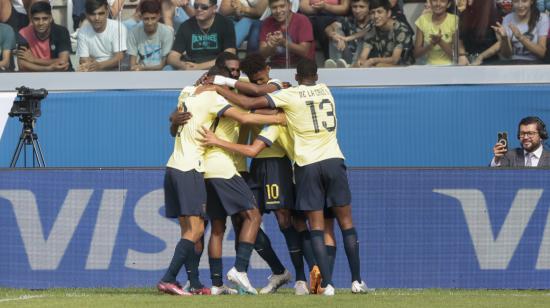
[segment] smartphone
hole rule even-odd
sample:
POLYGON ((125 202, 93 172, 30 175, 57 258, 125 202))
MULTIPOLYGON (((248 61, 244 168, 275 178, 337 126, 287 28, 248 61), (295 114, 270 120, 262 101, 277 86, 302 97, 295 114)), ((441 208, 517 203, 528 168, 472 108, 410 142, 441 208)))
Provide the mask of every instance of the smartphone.
POLYGON ((508 149, 508 141, 507 132, 498 132, 497 137, 497 143, 499 143, 505 146, 506 149, 508 149))

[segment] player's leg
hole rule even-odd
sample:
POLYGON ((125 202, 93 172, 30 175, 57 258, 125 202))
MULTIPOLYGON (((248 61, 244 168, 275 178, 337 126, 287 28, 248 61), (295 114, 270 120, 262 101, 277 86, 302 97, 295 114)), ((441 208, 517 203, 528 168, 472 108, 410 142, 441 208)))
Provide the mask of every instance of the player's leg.
POLYGON ((316 261, 311 243, 311 236, 307 226, 305 216, 303 212, 294 211, 292 215, 292 222, 293 226, 297 232, 302 255, 306 261, 308 266, 309 278, 309 290, 307 285, 307 281, 302 281, 297 279, 297 282, 295 286, 296 295, 308 294, 309 293, 316 294, 322 279, 320 271, 316 261))
POLYGON ((204 180, 201 173, 193 171, 184 172, 171 168, 167 168, 164 182, 165 200, 165 212, 167 217, 177 217, 180 225, 181 237, 175 248, 174 254, 167 270, 165 274, 157 286, 158 289, 163 292, 176 295, 191 295, 184 291, 176 280, 178 274, 188 258, 194 253, 194 244, 202 237, 204 230, 204 215, 202 207, 205 203, 206 199, 206 191, 204 185, 204 180))
POLYGON ((334 291, 330 269, 329 265, 328 256, 324 240, 324 217, 323 210, 315 210, 313 211, 306 211, 306 215, 310 226, 311 241, 316 260, 322 276, 322 280, 320 286, 322 290, 318 293, 324 293, 323 289, 329 292, 325 295, 333 295, 334 291))
POLYGON ((331 274, 334 272, 334 268, 336 253, 337 249, 336 244, 334 232, 334 219, 332 215, 327 215, 330 210, 325 210, 325 227, 324 234, 325 244, 327 251, 329 266, 331 274))
POLYGON ((351 206, 351 193, 348 182, 346 168, 342 159, 331 159, 324 162, 324 169, 327 170, 325 176, 327 191, 327 206, 331 208, 337 220, 342 233, 343 245, 348 261, 352 278, 352 292, 356 293, 367 292, 366 284, 361 280, 360 271, 360 266, 359 245, 357 233, 353 225, 351 206))
POLYGON ((295 277, 296 282, 295 287, 295 295, 304 295, 309 293, 307 287, 306 279, 304 271, 304 263, 299 234, 296 230, 292 222, 292 211, 287 208, 282 208, 275 211, 276 216, 280 230, 284 237, 290 257, 290 258, 295 270, 295 277))

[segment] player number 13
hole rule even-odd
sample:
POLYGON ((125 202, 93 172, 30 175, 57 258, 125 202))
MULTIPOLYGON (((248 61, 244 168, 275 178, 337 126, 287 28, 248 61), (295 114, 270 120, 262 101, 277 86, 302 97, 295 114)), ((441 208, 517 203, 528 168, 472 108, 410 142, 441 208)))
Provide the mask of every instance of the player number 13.
MULTIPOLYGON (((319 115, 325 119, 321 119, 321 124, 327 131, 331 132, 336 129, 336 119, 334 111, 334 106, 331 100, 327 99, 323 99, 318 105, 318 109, 320 113, 319 115), (329 119, 331 118, 333 119, 330 122, 329 119), (326 110, 326 112, 322 112, 326 110), (332 123, 332 125, 329 124, 332 123)), ((315 133, 320 133, 319 118, 316 108, 316 105, 314 101, 306 101, 306 105, 308 105, 310 110, 314 127, 315 133)))

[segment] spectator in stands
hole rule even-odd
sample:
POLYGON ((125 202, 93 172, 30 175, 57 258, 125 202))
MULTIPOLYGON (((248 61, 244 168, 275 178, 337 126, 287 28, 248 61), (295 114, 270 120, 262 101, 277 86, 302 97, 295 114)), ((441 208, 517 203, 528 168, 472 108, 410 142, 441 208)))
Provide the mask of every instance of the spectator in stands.
POLYGON ((58 25, 53 22, 52 11, 51 5, 47 2, 39 1, 31 5, 30 12, 30 24, 19 31, 18 42, 17 59, 19 71, 31 71, 35 72, 44 71, 73 71, 70 61, 71 45, 69 33, 65 27, 58 25))
POLYGON ((185 70, 201 70, 210 68, 214 65, 216 56, 221 52, 226 51, 236 53, 235 40, 235 34, 232 22, 225 17, 215 12, 217 8, 216 0, 195 0, 194 7, 196 15, 185 22, 178 29, 172 49, 168 56, 168 63, 172 69, 185 70))
POLYGON ((403 1, 401 0, 389 0, 391 7, 392 18, 393 18, 405 24, 409 27, 410 31, 413 32, 414 31, 403 12, 403 1))
POLYGON ((164 24, 172 28, 176 32, 179 28, 179 26, 190 18, 195 16, 195 11, 192 0, 158 0, 161 1, 162 15, 162 19, 164 24))
POLYGON ((268 0, 221 0, 220 8, 220 12, 222 15, 230 17, 233 21, 235 26, 236 42, 237 49, 246 39, 248 52, 254 52, 258 50, 259 46, 259 33, 261 25, 260 17, 264 15, 268 5, 268 0))
POLYGON ((88 23, 83 26, 78 33, 77 44, 77 53, 80 65, 79 70, 84 72, 97 71, 103 71, 117 69, 124 57, 126 49, 127 35, 125 27, 116 21, 107 18, 108 14, 108 5, 107 0, 86 0, 86 16, 88 23))
MULTIPOLYGON (((72 0, 73 4, 72 16, 73 22, 73 30, 77 31, 76 30, 80 24, 80 23, 84 21, 83 16, 85 19, 85 6, 86 0, 72 0)), ((126 0, 107 0, 109 8, 109 17, 115 19, 120 16, 126 0)), ((129 0, 134 1, 136 0, 129 0)))
POLYGON ((326 28, 325 31, 330 40, 329 51, 330 59, 325 60, 325 67, 329 68, 340 67, 347 67, 356 62, 363 45, 363 38, 374 29, 370 18, 369 9, 369 4, 368 0, 351 0, 351 7, 352 15, 345 17, 339 17, 326 28))
MULTIPOLYGON (((27 12, 29 8, 34 2, 41 1, 48 1, 46 0, 0 0, 0 23, 6 23, 10 25, 13 29, 14 33, 18 33, 20 29, 28 25, 29 23, 29 17, 27 16, 27 12)), ((53 0, 49 0, 49 3, 52 4, 53 0)))
POLYGON ((537 7, 541 13, 543 13, 548 10, 549 12, 550 10, 550 0, 537 0, 537 7))
POLYGON ((173 32, 171 28, 159 22, 161 11, 161 5, 159 1, 155 0, 145 0, 139 6, 141 18, 143 22, 139 24, 129 33, 128 40, 128 53, 130 56, 130 69, 135 71, 148 70, 162 70, 166 63, 166 58, 171 49, 173 41, 173 32))
POLYGON ((262 22, 260 34, 260 54, 265 58, 270 57, 270 66, 275 68, 292 67, 296 65, 302 58, 314 59, 315 55, 315 46, 312 25, 307 17, 299 13, 293 13, 290 8, 292 6, 288 0, 269 0, 269 6, 273 14, 262 22))
POLYGON ((513 12, 505 16, 502 24, 498 23, 494 28, 500 42, 500 55, 505 59, 511 59, 512 63, 519 64, 532 64, 541 63, 544 58, 546 53, 547 37, 549 29, 549 21, 548 16, 544 13, 540 13, 533 0, 513 0, 513 12))
POLYGON ((466 8, 460 17, 459 24, 459 50, 458 65, 467 65, 496 64, 499 60, 498 53, 500 46, 495 33, 490 26, 496 25, 497 19, 497 13, 495 0, 485 0, 469 2, 466 8))
POLYGON ((414 54, 416 59, 426 56, 426 64, 433 65, 451 65, 453 58, 453 42, 455 42, 456 26, 459 18, 455 15, 447 12, 451 5, 451 0, 429 0, 431 9, 431 12, 425 14, 420 16, 415 23, 417 27, 414 54))
POLYGON ((325 30, 329 24, 333 22, 334 18, 340 16, 347 16, 350 8, 350 0, 300 0, 300 12, 307 16, 308 16, 313 28, 314 37, 319 44, 319 47, 322 49, 325 60, 329 57, 329 40, 325 32, 325 30))
POLYGON ((512 0, 496 0, 497 9, 498 15, 498 21, 501 22, 503 18, 503 17, 512 12, 512 0))
POLYGON ((543 146, 544 141, 548 139, 548 133, 544 122, 538 117, 531 116, 522 119, 518 126, 517 137, 521 144, 521 148, 516 148, 508 152, 508 142, 497 142, 493 148, 494 157, 490 165, 492 167, 550 167, 550 152, 547 148, 543 146))
POLYGON ((388 0, 370 0, 370 9, 371 17, 375 26, 373 35, 365 39, 363 49, 357 61, 354 66, 359 67, 364 67, 409 65, 414 63, 413 50, 413 32, 404 23, 392 18, 391 6, 388 0))
POLYGON ((12 28, 9 25, 0 23, 0 72, 7 71, 11 70, 11 53, 14 48, 15 50, 15 35, 12 28))

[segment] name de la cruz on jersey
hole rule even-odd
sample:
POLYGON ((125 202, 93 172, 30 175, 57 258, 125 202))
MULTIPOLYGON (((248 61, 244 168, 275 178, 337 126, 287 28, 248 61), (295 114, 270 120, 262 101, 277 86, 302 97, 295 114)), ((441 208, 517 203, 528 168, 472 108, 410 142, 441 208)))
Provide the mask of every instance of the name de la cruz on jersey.
POLYGON ((322 96, 329 96, 331 95, 327 88, 323 87, 322 88, 308 89, 304 90, 299 92, 300 98, 308 98, 322 96))

